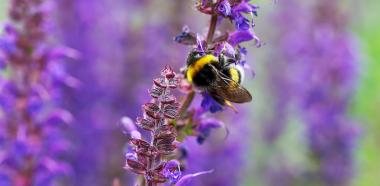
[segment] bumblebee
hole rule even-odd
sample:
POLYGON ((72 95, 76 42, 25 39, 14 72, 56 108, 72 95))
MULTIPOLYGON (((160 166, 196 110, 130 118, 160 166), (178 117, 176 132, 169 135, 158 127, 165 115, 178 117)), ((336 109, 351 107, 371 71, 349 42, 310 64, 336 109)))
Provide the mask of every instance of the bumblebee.
POLYGON ((230 102, 239 103, 243 103, 252 101, 252 97, 248 90, 241 86, 241 84, 243 77, 243 70, 241 66, 235 65, 235 60, 227 57, 222 54, 218 57, 211 54, 201 54, 200 52, 192 51, 189 55, 187 59, 187 68, 185 71, 185 78, 197 88, 203 91, 208 92, 211 97, 215 100, 222 105, 227 105, 233 107, 230 102))

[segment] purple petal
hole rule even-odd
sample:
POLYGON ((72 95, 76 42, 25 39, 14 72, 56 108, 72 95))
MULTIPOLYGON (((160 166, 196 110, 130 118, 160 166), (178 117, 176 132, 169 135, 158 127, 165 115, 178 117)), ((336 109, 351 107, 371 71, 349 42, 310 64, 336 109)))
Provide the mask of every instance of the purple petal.
POLYGON ((226 42, 225 47, 225 55, 232 58, 235 58, 235 50, 233 46, 226 42))
POLYGON ((68 47, 60 46, 62 47, 57 47, 50 51, 49 56, 50 59, 54 59, 61 58, 65 57, 73 59, 79 59, 80 57, 80 53, 76 50, 68 47))
POLYGON ((197 138, 197 142, 200 144, 204 144, 202 143, 208 138, 210 134, 212 129, 214 129, 219 128, 224 126, 224 123, 214 118, 206 118, 201 120, 196 130, 197 130, 198 134, 197 138))
POLYGON ((224 0, 220 2, 216 5, 216 12, 221 15, 225 16, 229 16, 231 13, 231 6, 228 0, 224 0))
POLYGON ((219 56, 223 51, 224 50, 224 46, 223 43, 217 43, 215 46, 214 54, 215 56, 219 56))
POLYGON ((188 174, 182 177, 175 185, 176 186, 184 186, 188 185, 191 180, 196 177, 201 175, 208 174, 212 173, 214 170, 208 170, 210 171, 205 171, 199 172, 192 174, 188 174))
POLYGON ((132 137, 131 138, 137 139, 141 139, 141 135, 140 132, 138 132, 133 121, 128 117, 127 118, 126 116, 121 118, 121 126, 122 124, 124 134, 128 134, 132 137))
POLYGON ((52 111, 44 121, 44 123, 51 124, 63 123, 66 124, 70 123, 73 119, 73 117, 71 113, 69 111, 62 109, 57 108, 52 111))
POLYGON ((181 176, 180 163, 176 160, 170 160, 170 161, 166 163, 165 167, 162 172, 165 177, 171 182, 169 183, 176 183, 181 176))
POLYGON ((197 47, 197 51, 204 53, 206 50, 206 41, 204 40, 197 34, 196 37, 197 47))
POLYGON ((240 3, 233 7, 232 10, 235 14, 238 13, 242 12, 247 13, 253 12, 253 8, 250 4, 246 2, 241 2, 243 3, 240 3))
POLYGON ((244 1, 239 4, 235 5, 232 9, 233 14, 236 15, 242 13, 253 13, 256 17, 257 15, 257 11, 259 7, 256 5, 251 4, 247 3, 250 1, 244 1))
POLYGON ((256 37, 253 32, 249 30, 244 30, 246 31, 236 31, 230 34, 228 40, 229 43, 233 46, 235 46, 243 42, 249 41, 255 38, 256 37))
POLYGON ((239 46, 239 50, 240 54, 246 56, 247 54, 247 49, 244 47, 239 46))
POLYGON ((239 15, 235 17, 234 20, 236 29, 241 31, 246 30, 248 30, 250 28, 251 24, 251 23, 248 19, 241 15, 239 15))
POLYGON ((200 130, 210 128, 219 128, 225 125, 224 124, 224 123, 219 120, 218 120, 214 118, 204 118, 206 119, 202 119, 199 126, 200 130))
POLYGON ((228 42, 221 42, 223 43, 218 43, 215 48, 215 56, 219 56, 222 53, 226 55, 228 57, 235 58, 235 51, 234 47, 229 44, 228 42))
POLYGON ((196 37, 195 33, 191 32, 190 31, 189 27, 188 26, 184 26, 182 30, 182 33, 174 37, 174 41, 175 41, 181 44, 188 45, 194 45, 198 42, 196 42, 196 37))
POLYGON ((208 93, 204 92, 203 94, 202 92, 203 99, 201 103, 201 107, 205 109, 206 110, 210 111, 211 113, 215 113, 219 111, 222 111, 223 109, 222 105, 220 104, 211 97, 208 93))

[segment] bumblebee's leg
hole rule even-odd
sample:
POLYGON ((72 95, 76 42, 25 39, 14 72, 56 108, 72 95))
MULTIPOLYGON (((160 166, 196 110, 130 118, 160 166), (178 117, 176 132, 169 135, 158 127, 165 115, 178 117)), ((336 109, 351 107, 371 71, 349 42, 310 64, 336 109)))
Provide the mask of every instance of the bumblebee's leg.
POLYGON ((233 64, 237 64, 237 61, 236 60, 232 58, 228 58, 226 62, 227 65, 233 64))
POLYGON ((225 104, 229 107, 236 113, 238 112, 237 108, 229 101, 225 100, 225 104))
POLYGON ((218 58, 220 67, 223 67, 227 65, 227 60, 225 55, 221 54, 218 56, 218 58))
POLYGON ((225 99, 215 95, 211 93, 210 92, 211 97, 217 102, 221 105, 224 106, 225 104, 225 99))
POLYGON ((233 111, 237 113, 238 111, 236 108, 231 102, 224 99, 218 96, 216 96, 212 94, 211 93, 212 98, 216 101, 223 106, 227 106, 231 108, 233 111))

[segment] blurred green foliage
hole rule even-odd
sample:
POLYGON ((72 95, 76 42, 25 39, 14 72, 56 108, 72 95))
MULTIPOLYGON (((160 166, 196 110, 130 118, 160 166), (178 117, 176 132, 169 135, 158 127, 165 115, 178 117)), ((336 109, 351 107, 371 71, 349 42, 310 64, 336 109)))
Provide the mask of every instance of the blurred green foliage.
POLYGON ((6 19, 7 13, 6 9, 8 6, 8 2, 1 2, 0 5, 0 22, 2 22, 6 19))
POLYGON ((357 177, 354 185, 361 186, 367 186, 378 185, 380 173, 380 116, 379 112, 380 100, 380 25, 377 23, 380 16, 380 3, 376 0, 368 1, 359 9, 360 14, 353 25, 353 29, 357 34, 359 38, 359 46, 362 53, 359 60, 360 70, 360 78, 353 108, 353 113, 358 119, 362 127, 361 138, 358 145, 357 154, 358 160, 357 177))

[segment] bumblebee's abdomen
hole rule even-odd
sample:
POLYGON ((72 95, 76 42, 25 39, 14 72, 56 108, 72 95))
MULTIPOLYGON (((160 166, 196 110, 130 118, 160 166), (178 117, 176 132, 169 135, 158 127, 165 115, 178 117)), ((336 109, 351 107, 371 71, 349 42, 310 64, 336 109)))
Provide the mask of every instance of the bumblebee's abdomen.
POLYGON ((229 78, 239 84, 240 84, 242 79, 242 75, 240 71, 237 68, 233 67, 228 67, 230 68, 226 68, 222 70, 222 73, 229 78))
POLYGON ((196 86, 201 87, 205 87, 210 85, 217 79, 216 74, 213 70, 211 64, 207 64, 201 69, 193 76, 193 82, 196 86))

